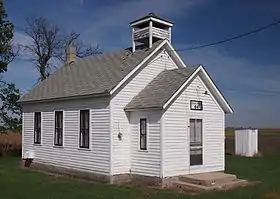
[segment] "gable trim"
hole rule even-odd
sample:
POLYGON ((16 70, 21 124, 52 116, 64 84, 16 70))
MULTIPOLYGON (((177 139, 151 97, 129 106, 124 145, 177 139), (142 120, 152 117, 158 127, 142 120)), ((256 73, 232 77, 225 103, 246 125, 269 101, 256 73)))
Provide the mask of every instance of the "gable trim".
POLYGON ((138 71, 141 66, 142 66, 154 55, 166 44, 169 49, 165 50, 168 52, 173 52, 175 53, 171 54, 172 58, 174 56, 176 57, 173 59, 177 59, 179 63, 182 67, 186 67, 184 63, 177 53, 176 53, 174 49, 171 45, 168 40, 165 40, 152 52, 139 64, 128 74, 110 91, 110 95, 113 95, 116 91, 117 90, 132 76, 138 71))
POLYGON ((138 71, 139 68, 153 56, 166 42, 166 40, 164 40, 160 45, 141 62, 128 74, 110 91, 110 95, 111 95, 123 85, 136 71, 138 71))
POLYGON ((134 26, 148 21, 150 20, 164 24, 171 27, 173 26, 173 23, 167 21, 162 19, 158 19, 154 17, 150 16, 152 17, 145 18, 141 20, 137 20, 130 23, 130 26, 134 26))
MULTIPOLYGON (((182 91, 186 86, 187 84, 191 82, 196 75, 201 71, 205 76, 207 80, 213 88, 217 94, 219 99, 221 99, 222 105, 227 108, 223 108, 223 110, 227 113, 233 113, 233 110, 224 97, 219 90, 210 77, 204 69, 202 65, 200 65, 196 70, 184 83, 173 95, 168 101, 164 104, 163 109, 166 109, 172 102, 182 91)), ((215 97, 215 93, 211 94, 215 97)), ((221 107, 221 103, 219 103, 220 105, 221 107)))
POLYGON ((171 54, 178 60, 179 64, 180 64, 184 67, 187 67, 176 51, 168 40, 167 39, 167 44, 166 42, 167 46, 171 49, 167 50, 168 54, 170 51, 170 55, 171 54))

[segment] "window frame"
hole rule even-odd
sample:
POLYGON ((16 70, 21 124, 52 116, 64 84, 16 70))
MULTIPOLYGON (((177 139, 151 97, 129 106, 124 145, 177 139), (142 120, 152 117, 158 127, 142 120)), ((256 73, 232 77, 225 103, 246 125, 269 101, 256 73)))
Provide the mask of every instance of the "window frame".
POLYGON ((148 119, 146 118, 140 118, 139 123, 139 150, 142 151, 147 151, 148 149, 148 119), (141 129, 142 131, 141 123, 142 125, 141 121, 145 121, 145 134, 142 134, 141 129), (141 140, 142 135, 145 135, 145 147, 142 148, 142 140, 141 142, 142 138, 141 140))
POLYGON ((201 111, 203 110, 203 102, 200 100, 190 100, 190 110, 201 111), (192 103, 196 103, 194 102, 199 103, 201 104, 200 108, 196 109, 197 108, 192 108, 192 103))
POLYGON ((203 119, 201 118, 190 118, 189 120, 190 128, 189 145, 190 149, 189 147, 190 158, 189 162, 191 167, 196 166, 202 166, 204 161, 203 156, 204 152, 203 141, 203 131, 204 133, 203 126, 203 119), (201 142, 191 142, 191 123, 192 119, 194 122, 194 137, 196 137, 196 125, 199 123, 196 121, 200 121, 201 123, 201 142), (196 151, 201 151, 199 155, 201 159, 199 164, 195 164, 190 160, 192 160, 191 153, 194 152, 198 152, 196 151))
POLYGON ((54 112, 54 144, 53 142, 54 146, 60 147, 64 146, 64 111, 62 110, 58 110, 54 112), (61 113, 62 114, 61 117, 62 120, 61 123, 62 126, 60 127, 61 129, 61 143, 57 142, 59 143, 56 143, 56 137, 57 133, 56 132, 57 128, 60 128, 56 126, 56 115, 57 113, 61 113))
POLYGON ((34 135, 33 140, 35 145, 41 145, 42 143, 42 112, 34 112, 34 122, 33 126, 34 130, 34 135), (39 113, 40 120, 36 119, 36 118, 39 113), (39 136, 36 134, 38 134, 38 128, 39 130, 39 136), (39 124, 41 125, 38 125, 39 124), (39 137, 39 140, 38 138, 39 137))
POLYGON ((79 141, 78 139, 79 146, 78 144, 80 150, 81 149, 90 149, 90 141, 91 123, 90 125, 91 121, 91 118, 90 109, 83 109, 79 111, 79 141), (82 112, 87 112, 88 114, 88 129, 83 128, 85 129, 83 130, 88 130, 88 146, 84 145, 82 145, 82 125, 81 127, 82 123, 82 112))
MULTIPOLYGON (((192 119, 194 122, 195 127, 194 125, 194 132, 195 130, 194 134, 194 138, 196 138, 196 133, 197 135, 196 130, 196 125, 199 123, 196 121, 201 121, 201 128, 200 126, 201 130, 201 142, 193 142, 193 146, 203 146, 203 119, 193 119, 191 117, 190 122, 190 129, 191 127, 191 123, 192 119), (202 145, 199 145, 200 144, 202 145)), ((192 145, 191 138, 190 140, 190 146, 192 145)), ((190 130, 190 137, 191 135, 191 128, 190 130)))

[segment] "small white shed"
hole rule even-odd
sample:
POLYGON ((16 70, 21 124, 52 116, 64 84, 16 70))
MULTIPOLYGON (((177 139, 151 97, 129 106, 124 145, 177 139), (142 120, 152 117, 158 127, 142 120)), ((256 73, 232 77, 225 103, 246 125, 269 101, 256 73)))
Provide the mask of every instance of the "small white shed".
POLYGON ((258 130, 256 129, 243 129, 239 130, 235 130, 235 154, 238 155, 244 156, 251 157, 257 154, 258 152, 258 130))

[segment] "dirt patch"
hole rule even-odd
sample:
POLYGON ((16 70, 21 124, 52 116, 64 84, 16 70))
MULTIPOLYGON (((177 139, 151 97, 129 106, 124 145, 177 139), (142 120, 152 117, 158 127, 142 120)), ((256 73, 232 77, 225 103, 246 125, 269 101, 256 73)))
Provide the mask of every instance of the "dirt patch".
POLYGON ((278 192, 270 193, 265 195, 265 199, 279 199, 280 197, 280 191, 278 192))

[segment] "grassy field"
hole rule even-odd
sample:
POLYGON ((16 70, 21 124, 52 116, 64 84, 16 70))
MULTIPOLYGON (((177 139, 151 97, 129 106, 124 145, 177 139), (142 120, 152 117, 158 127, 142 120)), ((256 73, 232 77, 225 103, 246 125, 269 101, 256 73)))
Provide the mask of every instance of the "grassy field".
POLYGON ((145 198, 166 199, 173 198, 213 199, 258 199, 262 198, 269 199, 275 199, 280 198, 280 156, 271 156, 251 158, 228 156, 226 161, 227 163, 227 172, 234 173, 243 178, 262 181, 262 183, 252 187, 248 187, 240 188, 224 192, 205 193, 200 195, 188 195, 169 190, 158 190, 150 188, 128 186, 96 184, 50 176, 30 170, 25 170, 19 169, 19 158, 0 158, 0 198, 15 199, 19 199, 26 198, 31 199, 35 198, 46 199, 71 199, 77 198, 81 199, 96 198, 110 199, 115 198, 119 198, 123 199, 130 198, 140 199, 145 198))

